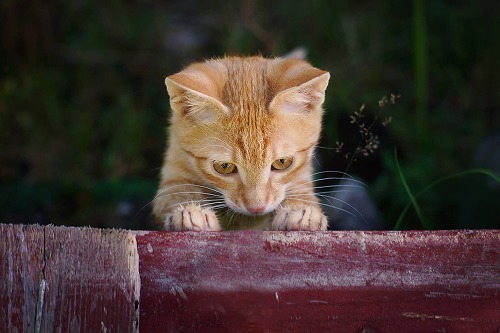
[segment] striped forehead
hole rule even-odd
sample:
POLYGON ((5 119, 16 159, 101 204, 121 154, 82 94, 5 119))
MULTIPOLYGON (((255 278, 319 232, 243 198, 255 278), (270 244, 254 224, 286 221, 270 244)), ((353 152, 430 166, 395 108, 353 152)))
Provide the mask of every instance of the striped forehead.
POLYGON ((228 79, 224 88, 224 103, 229 107, 231 114, 228 130, 233 133, 237 149, 238 158, 242 164, 250 166, 254 169, 262 169, 267 163, 268 153, 266 152, 269 144, 270 120, 267 108, 269 101, 269 84, 266 72, 267 63, 254 58, 247 61, 231 62, 226 64, 228 71, 228 79))
POLYGON ((249 128, 242 128, 236 141, 237 143, 238 154, 241 161, 240 163, 246 165, 251 166, 256 169, 262 169, 267 165, 269 157, 269 141, 268 137, 264 131, 254 131, 249 128))
POLYGON ((223 94, 223 103, 229 107, 231 111, 236 113, 261 112, 265 111, 269 100, 270 91, 266 68, 268 63, 255 60, 231 62, 225 64, 228 71, 228 78, 225 84, 223 94))

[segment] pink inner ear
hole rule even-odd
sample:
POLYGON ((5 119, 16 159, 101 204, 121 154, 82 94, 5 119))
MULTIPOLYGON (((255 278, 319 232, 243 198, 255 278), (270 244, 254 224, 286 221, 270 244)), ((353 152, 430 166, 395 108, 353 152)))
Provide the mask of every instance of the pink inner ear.
POLYGON ((323 101, 323 96, 320 92, 316 91, 309 86, 305 86, 298 89, 282 97, 283 97, 281 106, 284 112, 302 112, 313 111, 313 109, 318 107, 323 101))
POLYGON ((324 92, 329 79, 329 74, 327 73, 308 81, 299 86, 289 88, 279 93, 271 103, 271 106, 274 105, 285 112, 312 112, 317 110, 321 111, 320 107, 324 100, 324 92))
POLYGON ((294 113, 300 112, 307 111, 307 107, 306 103, 303 103, 295 101, 284 101, 282 104, 282 108, 284 112, 288 112, 291 113, 296 112, 294 113))

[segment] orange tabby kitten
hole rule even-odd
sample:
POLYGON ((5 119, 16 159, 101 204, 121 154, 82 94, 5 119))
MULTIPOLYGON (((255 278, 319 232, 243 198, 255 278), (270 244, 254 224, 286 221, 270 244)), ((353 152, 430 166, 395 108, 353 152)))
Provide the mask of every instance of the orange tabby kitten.
POLYGON ((228 57, 194 64, 180 72, 166 78, 166 86, 169 94, 172 111, 169 141, 161 174, 160 187, 154 201, 153 213, 167 230, 214 230, 238 228, 252 228, 282 230, 326 230, 327 220, 313 191, 311 158, 321 132, 322 105, 329 78, 329 73, 313 67, 305 61, 294 59, 267 59, 260 57, 228 57))

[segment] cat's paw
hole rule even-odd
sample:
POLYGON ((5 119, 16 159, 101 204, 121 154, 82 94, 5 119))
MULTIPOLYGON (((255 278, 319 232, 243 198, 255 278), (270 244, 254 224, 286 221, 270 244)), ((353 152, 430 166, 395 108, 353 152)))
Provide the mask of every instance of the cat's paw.
POLYGON ((328 222, 326 217, 319 208, 312 206, 304 206, 306 207, 283 208, 278 209, 272 223, 272 230, 291 231, 311 231, 326 230, 327 228, 328 222))
POLYGON ((212 210, 205 208, 193 203, 180 206, 175 209, 171 214, 167 214, 165 220, 165 230, 182 231, 220 231, 220 226, 218 220, 215 214, 212 210))

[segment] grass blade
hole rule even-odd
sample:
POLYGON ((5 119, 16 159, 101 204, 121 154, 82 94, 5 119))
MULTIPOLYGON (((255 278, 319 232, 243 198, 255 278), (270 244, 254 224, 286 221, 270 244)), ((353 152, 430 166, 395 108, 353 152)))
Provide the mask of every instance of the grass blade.
MULTIPOLYGON (((423 194, 435 186, 445 181, 456 178, 473 174, 480 174, 488 176, 494 179, 495 181, 500 183, 500 175, 495 172, 491 170, 485 169, 471 169, 452 174, 447 176, 442 177, 433 182, 418 192, 414 196, 415 198, 423 194)), ((403 222, 403 219, 413 202, 409 201, 399 216, 394 228, 396 230, 400 230, 403 222)))
MULTIPOLYGON (((395 148, 395 161, 398 174, 405 189, 409 198, 411 203, 413 206, 420 220, 420 221, 424 228, 428 230, 431 229, 429 224, 418 203, 415 196, 408 185, 404 175, 399 164, 397 153, 397 151, 395 148)), ((398 223, 396 226, 399 227, 398 223)), ((398 221, 399 223, 399 218, 398 221)))

